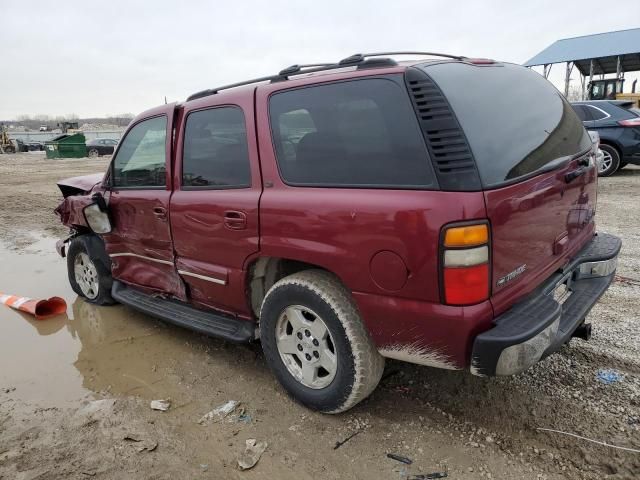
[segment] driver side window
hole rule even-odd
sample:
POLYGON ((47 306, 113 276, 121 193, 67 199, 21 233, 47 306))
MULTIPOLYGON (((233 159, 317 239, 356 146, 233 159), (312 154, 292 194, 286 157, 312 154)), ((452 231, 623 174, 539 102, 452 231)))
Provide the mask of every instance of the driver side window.
POLYGON ((123 140, 113 164, 113 187, 145 188, 150 187, 164 187, 166 183, 166 135, 167 121, 166 116, 159 116, 140 122, 131 129, 123 140))

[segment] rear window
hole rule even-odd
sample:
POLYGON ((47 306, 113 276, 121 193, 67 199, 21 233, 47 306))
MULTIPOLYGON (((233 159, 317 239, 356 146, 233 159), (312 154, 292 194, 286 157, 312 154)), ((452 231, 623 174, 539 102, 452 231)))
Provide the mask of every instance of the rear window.
POLYGON ((555 160, 587 150, 591 145, 590 139, 579 118, 564 97, 542 76, 524 67, 510 64, 500 64, 493 66, 477 66, 460 63, 446 63, 423 66, 423 70, 438 84, 450 103, 466 135, 476 161, 482 182, 486 188, 514 181, 520 177, 531 175, 555 160))
POLYGON ((422 136, 405 88, 388 79, 364 79, 302 88, 275 94, 270 98, 270 119, 279 170, 284 181, 292 185, 311 186, 402 188, 428 188, 434 186, 434 177, 422 136))
POLYGON ((182 185, 187 188, 219 189, 230 188, 242 188, 250 186, 250 166, 244 115, 241 109, 237 107, 220 107, 193 112, 188 115, 186 123, 183 156, 183 162, 182 185))

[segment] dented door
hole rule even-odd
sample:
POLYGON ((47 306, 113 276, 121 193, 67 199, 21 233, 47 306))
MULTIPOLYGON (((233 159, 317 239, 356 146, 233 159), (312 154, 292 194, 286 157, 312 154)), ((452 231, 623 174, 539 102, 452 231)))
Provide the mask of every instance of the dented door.
POLYGON ((110 189, 106 194, 113 225, 112 233, 104 236, 106 249, 112 261, 112 273, 114 278, 123 282, 184 299, 184 291, 175 266, 168 209, 172 186, 170 172, 172 145, 173 116, 175 104, 163 106, 153 111, 144 118, 134 120, 119 145, 110 167, 108 184, 110 189))

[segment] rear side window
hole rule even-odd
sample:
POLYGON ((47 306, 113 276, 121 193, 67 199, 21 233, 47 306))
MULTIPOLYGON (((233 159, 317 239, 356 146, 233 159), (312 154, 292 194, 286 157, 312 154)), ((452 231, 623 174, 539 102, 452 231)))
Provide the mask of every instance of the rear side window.
POLYGON ((166 127, 167 121, 165 115, 140 122, 131 128, 124 139, 113 162, 113 184, 117 187, 136 187, 140 188, 151 187, 164 187, 166 183, 166 127))
POLYGON ((405 89, 389 79, 366 79, 301 88, 275 94, 270 99, 270 119, 279 170, 284 181, 292 185, 315 186, 390 188, 428 188, 434 186, 434 177, 420 130, 405 89))
POLYGON ((583 105, 572 105, 573 110, 574 110, 577 115, 583 122, 586 121, 591 121, 592 119, 587 108, 583 105))
POLYGON ((498 64, 491 66, 478 66, 461 63, 444 63, 423 66, 423 71, 433 78, 449 101, 467 138, 476 162, 484 188, 493 187, 512 182, 521 177, 531 175, 553 161, 585 151, 591 147, 590 138, 577 115, 562 95, 542 76, 524 67, 510 64, 498 64))
POLYGON ((609 114, 598 108, 590 105, 586 105, 585 107, 586 107, 593 119, 594 120, 599 120, 604 119, 610 116, 609 114))
POLYGON ((211 188, 244 188, 250 186, 250 166, 248 152, 246 129, 244 115, 241 109, 237 107, 221 107, 189 113, 187 117, 184 140, 182 185, 188 187, 211 188))

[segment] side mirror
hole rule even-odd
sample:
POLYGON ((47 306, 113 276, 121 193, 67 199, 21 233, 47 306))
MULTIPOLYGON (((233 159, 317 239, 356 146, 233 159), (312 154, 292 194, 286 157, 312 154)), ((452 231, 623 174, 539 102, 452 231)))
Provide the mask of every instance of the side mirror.
POLYGON ((106 201, 104 197, 101 193, 94 193, 92 196, 92 200, 96 203, 102 212, 107 212, 108 208, 107 202, 106 201))
POLYGON ((108 208, 105 198, 99 193, 97 193, 92 196, 93 203, 87 206, 82 210, 87 224, 95 234, 106 234, 111 232, 112 228, 108 212, 108 208))

